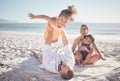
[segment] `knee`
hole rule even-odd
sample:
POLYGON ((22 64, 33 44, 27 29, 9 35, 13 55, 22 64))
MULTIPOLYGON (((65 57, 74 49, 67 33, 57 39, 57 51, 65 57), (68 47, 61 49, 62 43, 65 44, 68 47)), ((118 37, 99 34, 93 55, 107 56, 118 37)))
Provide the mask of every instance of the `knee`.
POLYGON ((100 55, 96 55, 98 54, 94 55, 95 58, 99 60, 100 59, 100 55))

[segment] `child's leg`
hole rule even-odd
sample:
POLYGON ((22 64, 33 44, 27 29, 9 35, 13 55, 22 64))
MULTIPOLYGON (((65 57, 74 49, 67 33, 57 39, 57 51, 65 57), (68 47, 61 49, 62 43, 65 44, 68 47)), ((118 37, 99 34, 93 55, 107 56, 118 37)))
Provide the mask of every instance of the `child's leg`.
POLYGON ((77 60, 77 55, 74 54, 75 62, 76 65, 78 65, 77 60))
POLYGON ((80 65, 80 59, 76 59, 77 65, 80 65))
POLYGON ((81 61, 80 62, 82 55, 78 52, 77 52, 73 55, 75 56, 75 60, 77 65, 80 65, 81 61))

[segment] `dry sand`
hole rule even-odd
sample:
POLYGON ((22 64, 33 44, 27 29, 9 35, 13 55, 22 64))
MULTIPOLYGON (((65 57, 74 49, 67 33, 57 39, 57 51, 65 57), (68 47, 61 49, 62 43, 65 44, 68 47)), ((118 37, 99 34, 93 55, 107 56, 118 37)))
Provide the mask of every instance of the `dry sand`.
MULTIPOLYGON (((42 38, 42 35, 32 34, 12 33, 0 32, 0 81, 65 81, 57 74, 51 73, 45 70, 40 69, 38 66, 40 63, 32 54, 30 50, 28 49, 31 49, 39 53, 40 55, 42 52, 42 47, 44 46, 44 42, 42 38)), ((81 67, 75 66, 74 70, 75 72, 75 77, 69 81, 120 81, 120 41, 104 40, 101 41, 97 40, 96 43, 100 51, 105 57, 107 59, 106 61, 100 60, 95 64, 93 65, 85 65, 85 67, 81 67)), ((60 40, 58 43, 54 44, 53 45, 54 51, 61 52, 62 52, 62 46, 60 40)), ((70 41, 70 45, 72 45, 73 39, 68 37, 70 41)))

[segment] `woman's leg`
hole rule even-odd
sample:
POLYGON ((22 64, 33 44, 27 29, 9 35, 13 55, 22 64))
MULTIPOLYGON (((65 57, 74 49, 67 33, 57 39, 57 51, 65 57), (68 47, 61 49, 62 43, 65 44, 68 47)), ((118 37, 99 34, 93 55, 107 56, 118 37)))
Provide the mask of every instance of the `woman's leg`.
POLYGON ((83 60, 82 64, 87 64, 91 58, 91 54, 88 54, 85 59, 86 60, 83 60))
POLYGON ((100 58, 101 57, 97 54, 91 55, 93 54, 88 54, 86 58, 83 62, 83 64, 93 64, 99 60, 100 58))
POLYGON ((100 56, 97 54, 93 55, 92 55, 90 59, 87 63, 89 64, 93 64, 97 62, 99 59, 100 61, 100 56))
POLYGON ((76 59, 77 66, 78 65, 80 65, 80 59, 76 59))

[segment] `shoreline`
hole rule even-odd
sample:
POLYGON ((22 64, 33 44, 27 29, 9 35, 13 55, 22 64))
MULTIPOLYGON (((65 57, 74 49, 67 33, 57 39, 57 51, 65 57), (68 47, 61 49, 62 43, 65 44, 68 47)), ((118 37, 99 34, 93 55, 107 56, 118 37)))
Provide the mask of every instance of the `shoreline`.
MULTIPOLYGON (((114 41, 112 42, 119 41, 120 41, 120 36, 115 34, 109 34, 111 35, 107 34, 108 35, 100 34, 102 35, 98 34, 95 34, 89 33, 94 36, 94 37, 97 42, 100 41, 108 41, 109 42, 112 41, 110 42, 114 41), (109 40, 110 40, 111 41, 109 41, 109 40)), ((44 35, 43 34, 44 32, 41 33, 37 32, 23 32, 19 31, 21 32, 15 31, 0 31, 0 34, 4 33, 13 34, 18 34, 19 36, 19 34, 23 35, 21 34, 26 35, 34 35, 38 36, 39 34, 40 37, 44 35)), ((79 34, 74 34, 70 33, 72 34, 67 33, 65 34, 69 37, 68 38, 73 40, 79 36, 79 34)))

